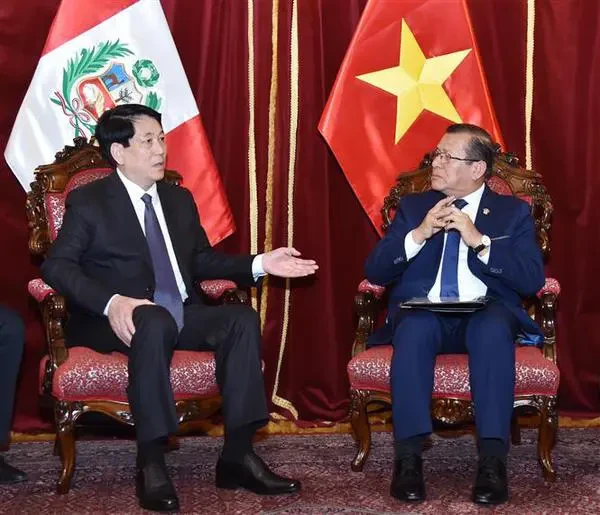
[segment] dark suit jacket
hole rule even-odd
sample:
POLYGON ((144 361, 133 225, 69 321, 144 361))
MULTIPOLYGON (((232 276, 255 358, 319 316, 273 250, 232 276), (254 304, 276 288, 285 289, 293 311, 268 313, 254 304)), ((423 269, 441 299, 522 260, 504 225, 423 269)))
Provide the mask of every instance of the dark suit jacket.
MULTIPOLYGON (((117 293, 127 297, 153 299, 155 284, 151 259, 146 240, 126 189, 116 173, 74 190, 68 195, 62 227, 41 268, 43 279, 68 299, 70 318, 67 328, 67 340, 70 345, 86 343, 82 339, 99 330, 105 338, 108 323, 103 311, 110 298, 117 293)), ((228 278, 243 286, 254 284, 251 267, 254 256, 229 256, 212 251, 199 219, 196 206, 190 192, 184 188, 161 181, 157 183, 158 193, 183 280, 191 303, 202 303, 194 287, 194 281, 217 278, 228 278)))
MULTIPOLYGON (((473 252, 469 252, 468 265, 472 273, 487 286, 487 295, 506 305, 518 318, 522 330, 528 333, 541 334, 541 330, 521 306, 522 298, 534 295, 543 285, 545 278, 541 253, 535 237, 535 226, 527 203, 512 196, 496 194, 486 186, 479 207, 474 224, 482 234, 487 234, 492 240, 489 262, 485 264, 473 252)), ((399 303, 417 297, 426 297, 435 281, 443 251, 444 233, 440 231, 426 242, 424 246, 414 258, 407 260, 404 244, 405 236, 420 224, 428 212, 444 195, 434 190, 403 197, 392 224, 385 235, 368 257, 365 268, 367 278, 374 283, 390 287, 390 293, 388 321, 393 319, 399 303)), ((370 343, 386 343, 391 340, 392 328, 388 325, 374 335, 370 343)))

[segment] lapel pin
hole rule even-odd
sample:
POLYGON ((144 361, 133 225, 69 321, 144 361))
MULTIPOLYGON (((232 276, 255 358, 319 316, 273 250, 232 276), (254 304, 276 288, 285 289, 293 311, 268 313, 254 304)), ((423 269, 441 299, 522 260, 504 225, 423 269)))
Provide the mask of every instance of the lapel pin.
POLYGON ((491 211, 487 208, 483 208, 482 212, 483 212, 484 215, 488 215, 490 212, 491 211))

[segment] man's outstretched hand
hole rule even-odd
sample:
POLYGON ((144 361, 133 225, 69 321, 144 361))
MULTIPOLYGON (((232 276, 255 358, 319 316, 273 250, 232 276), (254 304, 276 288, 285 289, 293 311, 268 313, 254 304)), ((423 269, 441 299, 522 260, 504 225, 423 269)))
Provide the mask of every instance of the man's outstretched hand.
POLYGON ((263 268, 266 273, 273 275, 287 278, 302 277, 314 274, 319 267, 314 260, 302 259, 298 256, 302 254, 294 248, 290 247, 282 247, 263 254, 263 268))

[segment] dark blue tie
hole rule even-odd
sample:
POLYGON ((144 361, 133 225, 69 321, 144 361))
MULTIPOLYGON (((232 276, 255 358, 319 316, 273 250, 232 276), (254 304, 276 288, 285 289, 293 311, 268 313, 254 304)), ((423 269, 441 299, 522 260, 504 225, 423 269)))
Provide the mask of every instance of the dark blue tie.
MULTIPOLYGON (((447 233, 443 256, 441 276, 441 283, 440 298, 443 300, 453 300, 459 298, 458 280, 457 276, 459 247, 461 237, 460 233, 454 229, 450 229, 447 233)), ((468 203, 463 199, 458 199, 453 202, 455 206, 462 210, 468 203)))
POLYGON ((169 257, 165 240, 158 221, 152 202, 152 196, 148 194, 143 194, 142 199, 145 204, 144 224, 146 237, 151 256, 153 266, 155 281, 154 302, 168 310, 174 318, 180 332, 183 326, 183 302, 177 284, 174 272, 169 257))

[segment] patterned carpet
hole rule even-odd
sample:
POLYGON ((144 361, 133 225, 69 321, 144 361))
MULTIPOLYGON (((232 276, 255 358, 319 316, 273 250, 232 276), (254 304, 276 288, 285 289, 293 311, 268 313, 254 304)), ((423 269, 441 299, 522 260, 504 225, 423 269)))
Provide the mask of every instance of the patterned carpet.
MULTIPOLYGON (((523 431, 523 444, 512 449, 509 464, 511 498, 509 503, 494 510, 477 507, 468 500, 475 471, 475 454, 471 436, 447 439, 434 436, 433 447, 424 453, 428 501, 417 505, 401 503, 390 497, 388 492, 392 465, 391 434, 375 433, 372 452, 363 473, 352 473, 349 466, 355 448, 348 434, 272 436, 256 445, 258 452, 280 473, 298 478, 303 482, 303 491, 298 495, 275 497, 260 497, 244 491, 220 491, 214 487, 214 468, 221 442, 220 438, 190 437, 181 440, 181 449, 168 455, 168 463, 179 494, 183 513, 291 514, 472 513, 600 513, 600 429, 561 429, 555 455, 558 478, 554 485, 544 484, 535 456, 535 433, 531 430, 523 431)), ((133 486, 135 450, 134 442, 121 440, 81 441, 78 447, 78 464, 71 493, 62 497, 53 493, 60 468, 58 459, 52 455, 52 445, 48 443, 15 443, 6 457, 11 462, 30 473, 30 482, 0 489, 0 513, 30 514, 107 513, 139 513, 133 486)))

